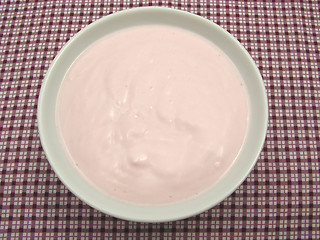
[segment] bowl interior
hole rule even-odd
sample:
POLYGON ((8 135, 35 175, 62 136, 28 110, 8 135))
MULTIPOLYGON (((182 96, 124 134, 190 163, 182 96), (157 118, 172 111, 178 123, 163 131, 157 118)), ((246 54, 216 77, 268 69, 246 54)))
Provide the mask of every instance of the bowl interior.
POLYGON ((60 179, 72 192, 89 205, 103 212, 123 219, 147 222, 158 222, 175 220, 185 218, 202 212, 217 204, 233 192, 245 179, 256 162, 264 142, 267 126, 267 100, 263 81, 258 70, 250 56, 238 41, 227 32, 214 23, 193 14, 171 9, 156 7, 147 7, 128 10, 107 16, 93 23, 78 33, 66 44, 55 58, 48 71, 41 89, 38 106, 38 122, 41 141, 47 157, 52 167, 60 179), (108 34, 121 29, 144 24, 159 24, 180 27, 200 35, 210 40, 227 55, 239 70, 247 88, 250 104, 250 119, 247 136, 243 147, 236 161, 231 168, 219 182, 208 191, 196 197, 181 202, 165 205, 147 206, 121 202, 107 196, 90 185, 75 168, 64 152, 60 142, 55 123, 55 106, 60 85, 71 64, 87 47, 98 39, 108 34))

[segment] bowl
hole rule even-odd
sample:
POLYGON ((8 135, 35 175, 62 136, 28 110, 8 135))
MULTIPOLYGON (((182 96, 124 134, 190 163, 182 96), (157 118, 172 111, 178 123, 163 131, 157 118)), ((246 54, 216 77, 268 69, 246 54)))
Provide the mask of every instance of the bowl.
POLYGON ((256 163, 265 139, 268 116, 267 99, 264 84, 260 74, 253 60, 243 46, 228 32, 217 25, 201 17, 182 11, 159 7, 144 7, 119 12, 105 17, 91 24, 79 32, 62 48, 53 61, 46 75, 41 88, 38 104, 38 124, 41 143, 50 164, 58 177, 73 193, 90 206, 104 213, 123 219, 144 222, 161 222, 182 219, 198 214, 218 204, 232 193, 246 178, 256 163), (60 142, 55 120, 56 116, 55 110, 59 88, 65 75, 73 62, 87 47, 97 40, 115 31, 144 24, 159 24, 182 28, 204 37, 212 42, 229 57, 238 69, 246 86, 250 105, 250 111, 249 116, 250 120, 244 145, 233 165, 219 182, 208 190, 192 198, 179 202, 161 205, 143 205, 125 202, 109 197, 91 185, 76 169, 73 164, 68 158, 60 142))

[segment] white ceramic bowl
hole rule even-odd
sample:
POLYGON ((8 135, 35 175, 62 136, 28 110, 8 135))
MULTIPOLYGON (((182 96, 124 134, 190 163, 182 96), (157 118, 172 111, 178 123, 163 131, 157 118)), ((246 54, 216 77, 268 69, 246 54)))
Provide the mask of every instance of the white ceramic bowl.
POLYGON ((245 179, 255 164, 264 142, 267 126, 267 100, 263 81, 254 62, 240 43, 226 31, 217 25, 201 17, 185 12, 166 8, 154 7, 148 7, 128 10, 107 16, 91 24, 73 37, 61 50, 52 63, 43 82, 38 103, 38 124, 42 146, 53 169, 60 179, 72 192, 89 205, 103 212, 122 219, 146 222, 161 222, 182 219, 202 212, 216 205, 232 193, 245 179), (177 203, 158 206, 146 206, 126 203, 110 198, 90 185, 75 168, 64 152, 59 140, 55 119, 55 109, 59 87, 69 67, 81 52, 98 39, 117 30, 142 24, 163 24, 183 28, 207 38, 222 50, 232 60, 239 70, 247 87, 250 103, 250 122, 247 136, 243 147, 233 166, 219 182, 208 191, 194 198, 177 203))

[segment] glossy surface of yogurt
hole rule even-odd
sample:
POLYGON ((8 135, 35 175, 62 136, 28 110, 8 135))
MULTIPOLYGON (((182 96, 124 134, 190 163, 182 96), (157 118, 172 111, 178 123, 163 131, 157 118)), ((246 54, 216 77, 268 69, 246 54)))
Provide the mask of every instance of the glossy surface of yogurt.
POLYGON ((245 138, 248 124, 249 106, 245 87, 238 71, 231 61, 217 48, 207 40, 188 31, 167 26, 146 25, 126 29, 109 35, 90 46, 71 66, 60 88, 56 110, 57 116, 57 124, 63 144, 68 154, 78 169, 92 184, 112 197, 122 200, 142 204, 163 204, 182 200, 193 197, 216 184, 232 165, 240 150, 245 138))

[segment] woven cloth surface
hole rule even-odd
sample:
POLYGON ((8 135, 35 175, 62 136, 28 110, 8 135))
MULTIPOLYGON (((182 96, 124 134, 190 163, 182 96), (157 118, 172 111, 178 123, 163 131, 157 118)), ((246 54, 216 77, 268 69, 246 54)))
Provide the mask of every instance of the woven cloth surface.
POLYGON ((0 79, 1 83, 0 100, 0 128, 1 132, 0 151, 0 239, 204 239, 320 239, 320 145, 319 140, 320 112, 319 106, 320 96, 320 56, 319 52, 320 38, 320 1, 274 1, 176 0, 153 1, 123 0, 93 1, 87 0, 63 1, 59 0, 17 1, 0 1, 0 79), (52 60, 65 43, 76 33, 95 20, 121 10, 140 6, 163 6, 187 11, 199 15, 216 23, 236 37, 248 51, 256 63, 264 80, 267 92, 269 109, 269 123, 266 141, 256 166, 246 180, 232 195, 215 207, 201 214, 183 220, 165 223, 138 223, 121 220, 102 213, 88 206, 71 193, 58 179, 48 162, 40 143, 37 122, 37 101, 42 82, 52 60))

